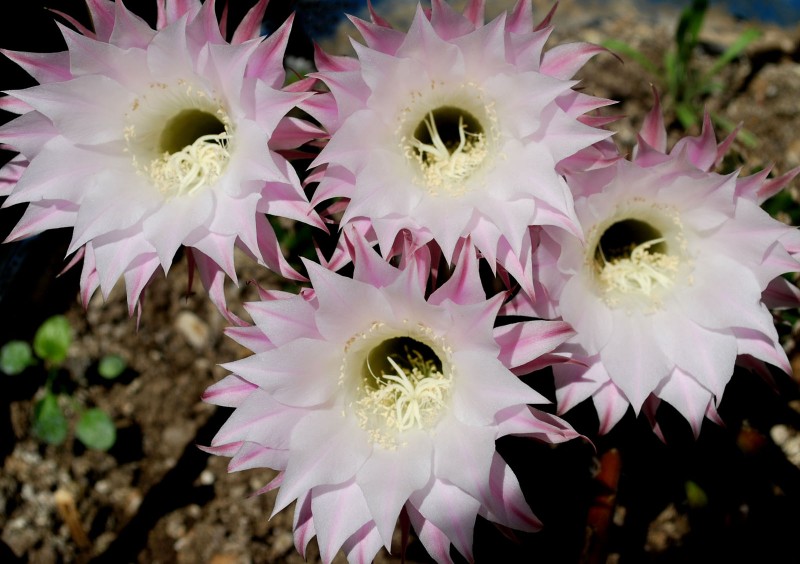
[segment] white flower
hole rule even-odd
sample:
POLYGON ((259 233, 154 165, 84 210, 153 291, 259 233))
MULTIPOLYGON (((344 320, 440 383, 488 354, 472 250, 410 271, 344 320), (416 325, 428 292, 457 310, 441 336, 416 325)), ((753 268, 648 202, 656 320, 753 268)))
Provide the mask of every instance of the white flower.
MULTIPOLYGON (((23 114, 0 129, 0 141, 19 151, 27 164, 11 189, 5 205, 29 203, 24 216, 8 238, 13 241, 57 226, 74 228, 69 251, 85 258, 81 287, 85 301, 99 285, 106 296, 120 276, 125 278, 131 311, 144 287, 159 266, 167 272, 180 245, 190 248, 207 286, 223 271, 235 279, 232 248, 237 244, 275 270, 298 278, 279 254, 274 233, 263 213, 319 223, 304 195, 297 176, 283 157, 268 149, 268 143, 280 143, 280 124, 287 111, 308 95, 281 91, 284 75, 282 60, 291 21, 264 42, 256 38, 266 4, 263 0, 251 9, 235 32, 231 45, 222 37, 212 2, 161 0, 157 31, 118 2, 88 2, 95 30, 80 28, 81 34, 62 27, 68 50, 55 54, 4 53, 38 79, 41 85, 9 93, 2 106, 23 114)), ((216 302, 222 298, 221 285, 217 284, 216 302)))
POLYGON ((357 236, 354 279, 345 278, 310 262, 306 264, 314 290, 298 296, 281 293, 266 294, 268 301, 248 305, 256 327, 234 329, 230 334, 257 353, 225 366, 234 373, 205 392, 206 401, 237 408, 213 440, 210 452, 233 456, 229 470, 268 466, 281 472, 269 488, 280 486, 275 508, 276 513, 295 500, 295 541, 302 554, 310 537, 317 535, 323 560, 329 562, 342 546, 351 561, 370 561, 382 544, 389 548, 397 517, 405 511, 423 544, 438 561, 449 561, 450 542, 469 559, 476 514, 516 529, 535 530, 540 526, 525 502, 515 476, 495 450, 495 439, 507 434, 526 435, 553 443, 577 436, 565 422, 526 406, 547 401, 517 378, 508 368, 531 363, 565 340, 572 332, 564 322, 533 321, 492 328, 502 297, 486 300, 477 277, 477 260, 465 252, 452 278, 426 299, 424 294, 431 258, 420 250, 402 271, 388 265, 357 236))
POLYGON ((528 225, 549 224, 576 231, 571 194, 555 168, 559 161, 611 134, 587 125, 592 120, 582 114, 611 102, 575 92, 572 76, 590 57, 603 49, 586 44, 567 44, 542 52, 551 30, 545 22, 535 30, 529 0, 520 0, 513 12, 483 24, 483 2, 471 1, 461 15, 442 0, 434 1, 429 17, 420 6, 407 34, 390 28, 375 16, 375 23, 352 19, 368 45, 354 44, 358 60, 329 57, 320 52, 317 75, 332 91, 309 101, 307 108, 332 135, 315 162, 326 170, 312 200, 314 204, 336 197, 350 199, 341 223, 367 224, 362 231, 372 228, 383 250, 389 251, 398 233, 406 228, 423 244, 434 238, 448 260, 453 260, 459 240, 468 236, 493 266, 498 262, 516 274, 528 243, 528 225))
POLYGON ((782 296, 792 297, 782 273, 800 271, 797 258, 800 247, 797 230, 772 219, 758 204, 788 183, 798 171, 767 182, 767 171, 746 178, 709 172, 721 159, 732 137, 718 147, 708 118, 700 137, 683 139, 668 153, 660 109, 657 104, 644 124, 632 162, 621 158, 607 168, 568 174, 568 181, 576 196, 575 209, 583 229, 585 243, 561 231, 543 228, 535 259, 535 272, 543 289, 534 305, 522 295, 512 309, 520 314, 527 309, 546 317, 560 317, 574 327, 576 334, 560 351, 573 359, 554 368, 560 413, 591 397, 599 413, 601 434, 615 425, 630 406, 652 417, 660 399, 669 403, 686 418, 697 435, 705 415, 717 421, 716 409, 739 357, 762 361, 791 372, 766 303, 782 296))

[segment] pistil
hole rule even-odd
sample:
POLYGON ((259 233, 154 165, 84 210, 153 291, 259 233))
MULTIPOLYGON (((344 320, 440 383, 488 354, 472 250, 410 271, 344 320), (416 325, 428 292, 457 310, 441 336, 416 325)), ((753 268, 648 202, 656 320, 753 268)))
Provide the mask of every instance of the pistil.
POLYGON ((666 241, 663 237, 643 242, 635 246, 631 251, 629 257, 616 258, 609 262, 604 261, 600 273, 600 282, 605 291, 618 291, 624 293, 638 293, 651 298, 658 289, 669 289, 674 283, 676 273, 680 264, 678 257, 648 250, 652 247, 666 241))
POLYGON ((456 196, 465 192, 465 183, 484 163, 488 154, 488 143, 485 133, 476 119, 471 115, 452 107, 444 107, 430 111, 418 126, 413 137, 405 140, 405 150, 408 158, 417 163, 421 172, 421 181, 430 193, 436 195, 442 193, 456 196), (454 113, 458 115, 456 122, 454 113))
POLYGON ((394 449, 401 445, 401 433, 413 430, 429 430, 436 425, 447 405, 452 379, 452 367, 444 369, 437 353, 427 345, 409 337, 395 337, 382 341, 371 347, 363 358, 363 363, 352 406, 360 426, 369 433, 373 443, 387 449, 394 449))
POLYGON ((192 194, 200 188, 212 184, 223 173, 230 158, 228 147, 229 136, 227 132, 217 134, 204 135, 196 139, 193 143, 174 153, 163 152, 162 156, 153 160, 147 169, 154 183, 165 197, 177 197, 192 194))

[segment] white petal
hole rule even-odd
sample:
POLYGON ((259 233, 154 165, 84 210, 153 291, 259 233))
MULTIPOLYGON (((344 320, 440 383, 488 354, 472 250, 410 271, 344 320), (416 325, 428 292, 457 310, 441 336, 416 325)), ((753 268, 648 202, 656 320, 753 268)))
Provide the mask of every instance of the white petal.
POLYGON ((395 450, 387 450, 377 446, 356 475, 356 480, 363 493, 384 544, 388 550, 391 546, 392 537, 399 514, 412 492, 425 486, 431 477, 432 463, 432 446, 426 432, 414 432, 404 439, 408 444, 399 447, 395 450))
POLYGON ((334 557, 346 539, 352 535, 364 525, 371 521, 371 515, 360 489, 353 479, 344 484, 334 486, 324 485, 313 488, 311 504, 320 552, 323 562, 330 562, 334 557))
POLYGON ((670 323, 654 331, 657 342, 664 353, 683 371, 702 384, 717 397, 721 398, 725 388, 732 375, 737 353, 737 340, 732 334, 707 330, 676 312, 670 316, 670 323))
POLYGON ((492 424, 497 412, 508 407, 523 404, 540 404, 549 402, 543 396, 523 383, 495 358, 488 357, 484 354, 467 351, 458 351, 451 356, 456 368, 453 387, 453 412, 460 421, 466 424, 479 426, 492 424))
POLYGON ((303 338, 288 343, 279 348, 266 351, 222 366, 227 369, 268 391, 279 401, 287 405, 308 407, 328 401, 338 390, 339 369, 342 363, 342 352, 328 342, 303 338))
POLYGON ((436 427, 435 474, 439 479, 445 479, 477 499, 481 498, 482 492, 489 481, 492 456, 495 451, 496 428, 490 427, 478 427, 471 425, 464 425, 451 416, 436 427))
POLYGON ((472 560, 472 544, 475 521, 481 503, 457 487, 439 480, 432 480, 427 487, 414 493, 409 500, 424 518, 432 522, 468 560, 472 560))
POLYGON ((695 438, 699 436, 700 430, 707 408, 712 400, 712 393, 701 385, 691 376, 677 368, 670 377, 664 381, 656 392, 658 397, 668 402, 687 419, 692 428, 695 438))
POLYGON ((366 434, 355 422, 337 412, 316 411, 311 413, 296 426, 291 438, 292 442, 289 461, 285 472, 283 484, 280 489, 274 507, 273 516, 305 492, 317 486, 342 484, 352 479, 369 456, 372 450, 366 434))
POLYGON ((654 325, 665 322, 659 314, 648 315, 635 312, 629 314, 623 311, 614 311, 614 330, 607 344, 600 352, 601 359, 611 379, 623 392, 638 413, 648 395, 655 390, 659 383, 671 373, 675 363, 663 353, 654 337, 653 332, 657 330, 654 325))

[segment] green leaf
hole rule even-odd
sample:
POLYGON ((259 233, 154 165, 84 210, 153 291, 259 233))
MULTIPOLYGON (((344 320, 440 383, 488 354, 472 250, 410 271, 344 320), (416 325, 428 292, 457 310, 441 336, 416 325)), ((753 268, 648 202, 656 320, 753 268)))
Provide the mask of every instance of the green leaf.
POLYGON ((68 427, 68 423, 58 403, 57 396, 51 393, 47 393, 47 395, 36 403, 34 407, 33 420, 33 431, 35 435, 49 444, 57 445, 63 443, 67 435, 68 427))
POLYGON ((676 61, 677 57, 673 51, 666 51, 664 58, 665 77, 667 82, 667 90, 670 96, 674 101, 678 100, 681 95, 681 78, 678 71, 676 61))
MULTIPOLYGON (((753 133, 746 129, 740 128, 737 134, 737 139, 749 148, 756 148, 759 144, 759 140, 753 133)), ((711 117, 713 122, 728 133, 734 132, 736 126, 733 122, 717 114, 712 114, 711 117)))
POLYGON ((114 379, 121 375, 126 369, 127 365, 124 359, 118 355, 106 355, 100 359, 98 366, 98 372, 103 378, 110 379, 114 379))
POLYGON ((19 340, 13 340, 6 343, 0 350, 0 370, 9 375, 15 375, 21 373, 29 366, 35 364, 32 351, 30 346, 27 342, 19 340))
POLYGON ((77 438, 85 445, 89 448, 106 451, 114 445, 116 438, 116 429, 114 423, 106 412, 98 408, 93 408, 84 412, 77 423, 75 431, 77 438))
POLYGON ((691 68, 691 61, 699 39, 699 35, 708 5, 708 0, 693 0, 690 6, 682 11, 676 30, 675 39, 675 50, 666 52, 672 54, 673 60, 668 70, 667 76, 670 83, 670 90, 676 102, 689 101, 692 96, 693 87, 696 81, 691 68))
POLYGON ((675 112, 684 129, 688 129, 697 123, 697 115, 694 109, 687 104, 682 103, 675 106, 675 112))
POLYGON ((659 76, 659 71, 656 65, 641 52, 624 42, 614 39, 607 39, 600 44, 611 51, 625 56, 633 60, 643 68, 655 77, 659 76))
POLYGON ((792 219, 792 224, 795 225, 800 221, 800 205, 793 198, 790 192, 786 190, 783 190, 764 202, 762 206, 766 212, 775 218, 778 214, 785 213, 792 219))
POLYGON ((54 365, 60 365, 66 357, 72 338, 72 330, 65 316, 58 315, 49 318, 41 325, 34 336, 33 347, 36 355, 54 365))
POLYGON ((742 33, 731 46, 728 47, 717 59, 709 70, 702 77, 701 82, 707 81, 731 62, 751 43, 757 39, 761 35, 759 31, 755 29, 750 29, 742 33))
POLYGON ((705 491, 694 481, 689 480, 685 482, 685 490, 689 506, 696 509, 702 508, 708 506, 708 497, 705 491))
POLYGON ((681 66, 688 68, 694 50, 698 42, 704 19, 708 6, 708 0, 693 0, 690 6, 683 10, 680 17, 676 31, 675 39, 678 50, 678 61, 681 66))

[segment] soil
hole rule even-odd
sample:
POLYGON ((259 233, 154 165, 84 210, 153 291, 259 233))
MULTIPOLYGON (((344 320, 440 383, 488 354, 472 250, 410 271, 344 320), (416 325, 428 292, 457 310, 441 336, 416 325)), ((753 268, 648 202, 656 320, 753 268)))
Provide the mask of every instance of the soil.
MULTIPOLYGON (((5 381, 0 407, 0 455, 4 456, 0 478, 0 561, 207 563, 303 562, 293 546, 291 507, 270 518, 276 492, 253 495, 274 476, 269 469, 227 473, 227 458, 205 455, 196 445, 207 445, 231 411, 201 403, 201 393, 227 373, 218 365, 250 354, 224 336, 225 323, 199 288, 187 293, 187 261, 178 259, 167 279, 157 278, 147 292, 140 323, 129 317, 122 288, 117 288, 105 299, 96 294, 85 311, 77 299, 77 271, 55 279, 69 233, 57 233, 34 240, 23 255, 36 257, 35 266, 22 266, 3 296, 1 340, 31 337, 34 328, 48 315, 64 312, 74 329, 75 339, 57 383, 74 398, 60 397, 68 414, 94 405, 108 411, 117 426, 118 442, 107 452, 87 450, 72 436, 61 446, 46 446, 31 433, 32 405, 42 394, 45 375, 35 368, 5 381), (105 354, 120 354, 129 367, 121 377, 110 382, 97 375, 97 362, 105 354)), ((668 440, 664 445, 630 413, 610 435, 597 438, 590 406, 580 406, 566 417, 595 443, 574 441, 554 448, 513 438, 501 439, 497 447, 519 476, 530 505, 546 525, 542 533, 505 535, 480 518, 476 527, 476 561, 607 562, 694 562, 702 559, 789 562, 800 520, 800 394, 796 380, 776 373, 774 389, 746 371, 737 371, 720 408, 726 428, 706 422, 698 440, 669 408, 660 414, 668 440)), ((757 25, 763 36, 719 75, 725 89, 707 100, 708 109, 746 127, 759 140, 756 148, 734 142, 733 153, 750 171, 773 164, 778 174, 800 165, 799 109, 800 89, 800 30, 739 22, 712 11, 703 31, 697 64, 706 65, 747 27, 757 25)), ((677 13, 666 8, 642 10, 624 2, 579 8, 566 2, 557 11, 552 43, 621 39, 657 60, 670 44, 677 13)), ((612 126, 619 144, 628 150, 652 101, 651 78, 633 62, 602 54, 589 62, 579 75, 584 92, 622 101, 606 113, 625 116, 612 126)), ((228 285, 228 298, 234 309, 258 297, 250 279, 266 287, 280 287, 282 281, 239 256, 241 286, 228 285)), ((546 372, 527 379, 552 398, 552 383, 546 372)), ((413 538, 407 555, 409 561, 431 561, 413 538)), ((795 329, 782 327, 786 348, 795 360, 795 329)), ((391 556, 381 551, 378 562, 398 561, 399 533, 391 556)), ((319 561, 315 541, 310 542, 307 561, 319 561)), ((17 209, 0 215, 10 228, 17 209)), ((536 13, 543 16, 550 7, 536 0, 536 13)), ((392 21, 408 17, 399 10, 392 21)))

